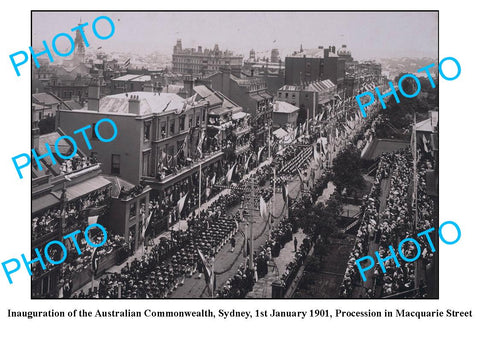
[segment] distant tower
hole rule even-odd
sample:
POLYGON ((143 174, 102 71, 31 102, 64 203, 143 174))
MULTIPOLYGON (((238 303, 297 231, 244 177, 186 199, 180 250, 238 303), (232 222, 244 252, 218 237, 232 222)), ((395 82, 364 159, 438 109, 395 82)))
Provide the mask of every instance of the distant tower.
POLYGON ((251 49, 249 55, 249 59, 253 60, 254 62, 255 60, 255 55, 256 57, 255 50, 253 49, 251 49))
POLYGON ((278 63, 279 61, 279 50, 275 48, 271 50, 271 56, 270 61, 273 63, 278 63))
POLYGON ((176 45, 174 47, 174 54, 177 53, 178 53, 182 51, 182 41, 181 39, 177 39, 176 45))
POLYGON ((303 51, 303 46, 301 43, 300 48, 300 53, 304 52, 303 51))
MULTIPOLYGON (((85 59, 85 45, 80 31, 81 29, 83 33, 83 28, 80 28, 80 30, 77 30, 74 42, 75 43, 74 58, 77 64, 78 63, 84 63, 85 59)), ((81 24, 81 18, 80 20, 79 27, 81 24)))

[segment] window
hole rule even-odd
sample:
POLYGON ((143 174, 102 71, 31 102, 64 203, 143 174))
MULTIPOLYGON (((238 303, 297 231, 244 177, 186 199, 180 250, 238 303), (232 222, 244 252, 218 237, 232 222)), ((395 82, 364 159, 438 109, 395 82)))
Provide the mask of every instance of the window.
POLYGON ((112 154, 111 161, 111 173, 114 174, 120 174, 120 155, 118 154, 112 154))
POLYGON ((144 139, 145 141, 149 141, 150 139, 151 123, 151 121, 149 121, 144 123, 144 139))
POLYGON ((288 93, 285 93, 285 98, 288 98, 288 93))
POLYGON ((150 168, 150 152, 147 152, 143 153, 143 162, 142 175, 145 176, 149 176, 150 168))
POLYGON ((171 135, 175 134, 175 120, 172 119, 170 123, 170 135, 171 135))
POLYGON ((191 128, 193 124, 193 118, 190 117, 189 120, 189 128, 191 128))
POLYGON ((136 202, 132 203, 131 202, 129 209, 129 217, 130 219, 136 216, 137 215, 136 210, 136 202))
POLYGON ((180 132, 181 131, 185 130, 185 116, 181 116, 183 117, 180 117, 179 123, 180 127, 179 125, 180 132))
POLYGON ((196 118, 196 126, 200 126, 200 117, 199 114, 196 118))
POLYGON ((161 122, 160 128, 161 136, 160 135, 161 139, 162 139, 166 137, 166 122, 161 122))

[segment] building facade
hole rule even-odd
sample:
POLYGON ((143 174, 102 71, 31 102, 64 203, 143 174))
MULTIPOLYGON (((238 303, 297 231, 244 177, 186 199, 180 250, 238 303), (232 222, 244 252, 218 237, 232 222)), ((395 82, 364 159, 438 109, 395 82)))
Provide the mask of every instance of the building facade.
POLYGON ((178 73, 192 75, 206 75, 216 72, 225 67, 230 67, 233 72, 239 74, 242 66, 243 56, 234 54, 233 52, 226 50, 222 52, 216 43, 213 49, 204 49, 199 45, 197 49, 191 48, 182 48, 182 41, 179 39, 173 49, 172 61, 174 73, 178 73))

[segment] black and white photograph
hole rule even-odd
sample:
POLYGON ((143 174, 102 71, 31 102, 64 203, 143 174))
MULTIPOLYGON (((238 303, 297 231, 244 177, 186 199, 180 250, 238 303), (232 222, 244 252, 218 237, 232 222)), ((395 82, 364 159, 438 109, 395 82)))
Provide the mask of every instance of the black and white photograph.
MULTIPOLYGON (((31 299, 439 299, 439 233, 430 229, 439 225, 439 11, 111 11, 32 11, 31 122, 31 253, 42 255, 31 266, 31 299)), ((18 67, 27 77, 30 70, 18 67)))

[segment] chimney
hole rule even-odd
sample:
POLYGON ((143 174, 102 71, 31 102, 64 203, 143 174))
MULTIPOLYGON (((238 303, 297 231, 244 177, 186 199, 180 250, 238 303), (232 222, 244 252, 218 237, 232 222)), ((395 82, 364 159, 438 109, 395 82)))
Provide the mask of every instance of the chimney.
POLYGON ((324 57, 325 59, 329 57, 330 48, 326 49, 324 49, 324 57))
POLYGON ((332 53, 335 53, 336 48, 337 47, 333 46, 330 48, 332 49, 332 53))
POLYGON ((187 96, 190 97, 193 95, 193 89, 194 83, 193 79, 184 79, 183 84, 184 82, 184 90, 187 96))
POLYGON ((128 112, 134 114, 139 115, 140 113, 140 101, 138 95, 131 95, 129 99, 129 107, 128 112))
POLYGON ((32 130, 32 147, 36 150, 38 151, 39 149, 39 142, 40 130, 38 127, 34 127, 32 130))
POLYGON ((198 53, 202 53, 202 46, 198 46, 198 53))
POLYGON ((154 89, 153 84, 150 80, 150 82, 146 82, 143 86, 143 91, 146 92, 154 92, 154 89))
POLYGON ((100 84, 98 79, 97 78, 93 78, 89 85, 88 90, 88 102, 87 106, 88 110, 93 111, 99 111, 100 91, 100 84))

